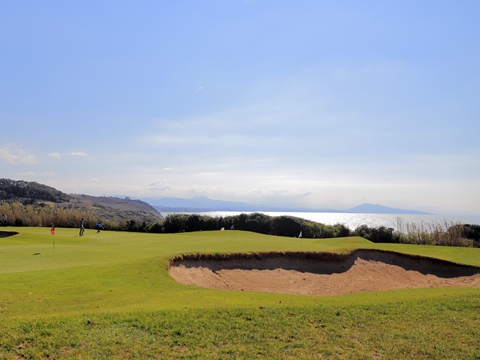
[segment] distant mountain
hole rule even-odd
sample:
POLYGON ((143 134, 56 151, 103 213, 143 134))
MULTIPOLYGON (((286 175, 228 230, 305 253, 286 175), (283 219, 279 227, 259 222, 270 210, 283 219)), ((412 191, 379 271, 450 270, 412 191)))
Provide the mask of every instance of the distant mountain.
POLYGON ((161 211, 173 212, 178 211, 275 211, 277 208, 270 206, 262 206, 249 204, 242 202, 214 200, 208 198, 204 196, 196 196, 192 199, 170 198, 155 199, 143 198, 142 200, 148 203, 161 211))
POLYGON ((353 208, 343 211, 347 213, 364 213, 387 214, 414 214, 429 215, 429 213, 415 210, 406 210, 388 207, 380 205, 374 204, 364 203, 353 208))
POLYGON ((329 212, 334 211, 328 209, 318 210, 314 210, 306 208, 298 208, 278 207, 266 205, 257 205, 240 202, 236 202, 217 200, 213 200, 203 196, 196 196, 192 199, 172 198, 160 198, 160 199, 144 198, 140 199, 155 207, 158 210, 162 212, 197 212, 220 211, 241 211, 252 212, 256 211, 273 212, 288 212, 311 211, 320 211, 329 212))
POLYGON ((203 196, 197 196, 191 199, 173 198, 165 198, 157 199, 143 198, 142 200, 150 204, 162 212, 198 212, 221 211, 245 211, 250 212, 254 211, 277 212, 319 212, 364 213, 393 214, 429 214, 424 212, 413 210, 406 210, 391 208, 380 205, 369 204, 365 203, 353 208, 346 210, 318 209, 304 208, 298 208, 276 207, 264 205, 254 205, 242 202, 233 202, 217 200, 213 200, 203 196))

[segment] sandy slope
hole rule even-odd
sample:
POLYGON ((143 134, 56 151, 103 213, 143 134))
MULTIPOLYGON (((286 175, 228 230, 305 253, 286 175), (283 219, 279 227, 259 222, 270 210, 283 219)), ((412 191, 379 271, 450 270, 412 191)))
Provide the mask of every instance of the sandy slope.
POLYGON ((277 253, 255 254, 236 254, 220 256, 207 256, 195 255, 172 259, 169 274, 180 283, 201 286, 207 288, 258 291, 323 296, 396 289, 434 287, 461 286, 480 288, 480 268, 470 267, 428 258, 374 250, 357 250, 350 254, 344 255, 325 253, 277 253))

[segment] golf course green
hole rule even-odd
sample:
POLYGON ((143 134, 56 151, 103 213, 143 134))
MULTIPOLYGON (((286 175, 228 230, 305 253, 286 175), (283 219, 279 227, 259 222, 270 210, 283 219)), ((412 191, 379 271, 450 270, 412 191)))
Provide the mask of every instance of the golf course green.
POLYGON ((17 235, 0 238, 0 359, 31 358, 80 359, 207 358, 217 359, 234 358, 386 358, 480 359, 480 289, 461 287, 411 289, 322 297, 260 292, 217 290, 178 284, 168 273, 169 259, 184 254, 210 254, 275 252, 331 252, 344 253, 357 249, 377 249, 431 257, 468 265, 480 266, 480 249, 394 244, 375 244, 358 237, 327 239, 303 239, 269 236, 244 231, 215 231, 173 234, 156 234, 85 230, 85 236, 79 238, 77 229, 57 228, 55 236, 50 234, 49 228, 11 228, 17 235))

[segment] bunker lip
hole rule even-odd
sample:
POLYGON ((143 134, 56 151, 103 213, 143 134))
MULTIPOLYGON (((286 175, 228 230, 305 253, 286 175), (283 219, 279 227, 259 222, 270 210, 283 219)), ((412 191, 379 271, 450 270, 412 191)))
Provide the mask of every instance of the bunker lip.
POLYGON ((428 257, 371 249, 358 249, 346 254, 323 252, 279 252, 216 254, 187 254, 170 259, 169 274, 180 283, 218 289, 243 290, 326 296, 371 291, 413 288, 451 286, 464 286, 480 288, 480 267, 470 266, 428 257))

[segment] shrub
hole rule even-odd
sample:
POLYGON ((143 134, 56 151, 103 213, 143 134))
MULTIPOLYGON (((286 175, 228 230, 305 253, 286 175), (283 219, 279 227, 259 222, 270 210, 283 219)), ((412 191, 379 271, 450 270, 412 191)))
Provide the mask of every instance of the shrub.
POLYGON ((186 222, 189 215, 183 214, 169 214, 164 221, 164 226, 166 234, 167 233, 174 233, 183 232, 187 230, 187 227, 186 222))
POLYGON ((260 213, 252 213, 254 214, 249 214, 247 217, 247 222, 246 224, 247 228, 246 230, 264 234, 271 234, 271 217, 267 215, 260 213))
POLYGON ((302 231, 300 222, 295 218, 288 216, 280 216, 272 218, 271 224, 272 223, 271 227, 273 235, 293 237, 299 235, 300 231, 302 231))
POLYGON ((371 228, 366 225, 362 225, 354 231, 354 234, 365 238, 373 242, 378 243, 392 243, 399 242, 399 239, 397 235, 394 235, 394 228, 387 228, 384 226, 377 227, 375 228, 371 228))
POLYGON ((467 224, 463 225, 462 237, 473 240, 479 242, 480 240, 480 225, 474 225, 467 224))

